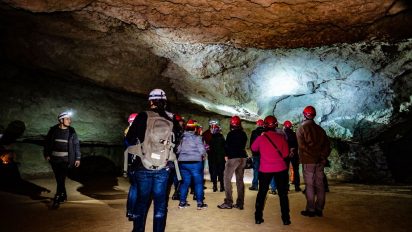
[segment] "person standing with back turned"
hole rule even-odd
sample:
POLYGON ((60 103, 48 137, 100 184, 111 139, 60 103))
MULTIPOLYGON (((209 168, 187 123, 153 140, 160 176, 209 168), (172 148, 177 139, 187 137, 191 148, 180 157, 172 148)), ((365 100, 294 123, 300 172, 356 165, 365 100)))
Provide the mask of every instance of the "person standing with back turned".
POLYGON ((229 209, 236 208, 240 210, 244 210, 244 171, 246 164, 246 160, 247 154, 245 149, 247 141, 247 136, 243 129, 241 125, 241 119, 237 116, 232 116, 230 123, 230 131, 227 136, 225 145, 226 157, 225 156, 226 161, 224 173, 224 177, 225 197, 224 202, 216 207, 223 209, 229 209), (236 179, 237 192, 238 196, 235 204, 233 204, 232 187, 231 180, 234 173, 235 173, 236 179))
POLYGON ((304 119, 296 133, 298 142, 300 162, 302 163, 303 175, 306 187, 306 192, 305 194, 307 202, 305 210, 300 212, 304 216, 312 217, 317 216, 322 217, 325 203, 325 190, 323 181, 324 175, 324 169, 327 159, 331 152, 330 143, 325 131, 320 126, 315 123, 314 118, 316 115, 316 109, 312 106, 308 106, 304 108, 303 113, 304 119))
POLYGON ((133 174, 137 184, 137 191, 136 214, 133 221, 133 232, 141 232, 145 231, 145 227, 148 209, 152 199, 154 203, 153 232, 161 232, 165 231, 167 212, 167 187, 170 169, 172 165, 170 162, 171 158, 168 154, 172 155, 173 145, 171 140, 173 132, 173 115, 166 111, 167 103, 166 93, 160 89, 155 89, 150 92, 148 100, 149 106, 149 111, 140 112, 133 122, 126 136, 126 140, 129 145, 129 153, 133 154, 137 154, 136 163, 136 169, 133 174))

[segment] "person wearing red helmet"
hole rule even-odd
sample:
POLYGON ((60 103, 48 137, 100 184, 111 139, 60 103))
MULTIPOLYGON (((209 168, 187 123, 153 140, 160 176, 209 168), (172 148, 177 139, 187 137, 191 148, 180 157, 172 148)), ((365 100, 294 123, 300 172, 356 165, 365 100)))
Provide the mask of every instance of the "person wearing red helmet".
POLYGON ((190 206, 187 202, 187 198, 188 190, 192 180, 193 179, 195 189, 194 194, 196 195, 197 205, 198 210, 204 209, 208 207, 203 201, 204 197, 203 180, 204 180, 203 169, 203 162, 206 152, 204 145, 200 136, 196 134, 196 129, 198 126, 197 122, 191 119, 187 122, 184 133, 177 151, 179 155, 179 167, 181 171, 182 177, 182 182, 179 189, 180 193, 180 201, 178 207, 182 209, 190 206))
POLYGON ((289 209, 288 190, 289 186, 288 179, 288 168, 284 159, 289 156, 289 149, 284 133, 278 132, 277 127, 278 123, 276 117, 272 116, 267 116, 264 120, 266 131, 254 141, 251 147, 252 151, 260 153, 259 182, 259 188, 256 200, 255 209, 256 207, 255 216, 255 223, 260 224, 264 222, 263 215, 263 211, 265 204, 266 197, 269 187, 270 182, 274 178, 277 185, 281 211, 281 218, 285 226, 291 224, 290 220, 289 209))
MULTIPOLYGON (((260 156, 259 152, 253 152, 252 150, 253 170, 253 175, 252 184, 250 188, 249 186, 249 190, 256 191, 258 190, 258 174, 260 162, 260 156)), ((260 119, 256 121, 256 129, 254 129, 251 133, 250 142, 250 146, 251 146, 257 137, 261 135, 264 131, 264 120, 260 119)))
POLYGON ((295 187, 296 192, 301 192, 300 183, 299 164, 298 145, 297 141, 296 134, 292 129, 293 123, 287 120, 283 124, 283 130, 286 135, 289 148, 290 149, 288 161, 292 164, 293 172, 293 183, 295 187))
POLYGON ((310 217, 319 216, 319 217, 323 216, 323 211, 325 203, 325 191, 323 179, 324 179, 324 169, 327 159, 331 152, 330 143, 325 131, 320 126, 315 123, 314 119, 316 115, 316 109, 312 106, 308 106, 304 108, 303 113, 304 119, 296 133, 298 142, 300 161, 302 163, 303 175, 306 187, 306 192, 305 194, 307 202, 305 211, 301 211, 301 215, 310 217))
POLYGON ((226 209, 237 208, 243 211, 244 207, 244 184, 243 180, 246 163, 247 154, 245 149, 247 142, 247 136, 243 129, 241 125, 241 119, 237 116, 233 116, 230 120, 230 131, 226 137, 226 143, 225 147, 226 157, 225 156, 226 161, 224 173, 224 177, 225 197, 224 202, 217 207, 221 209, 226 209), (236 183, 238 196, 235 204, 233 204, 232 187, 231 180, 234 173, 236 177, 236 183))

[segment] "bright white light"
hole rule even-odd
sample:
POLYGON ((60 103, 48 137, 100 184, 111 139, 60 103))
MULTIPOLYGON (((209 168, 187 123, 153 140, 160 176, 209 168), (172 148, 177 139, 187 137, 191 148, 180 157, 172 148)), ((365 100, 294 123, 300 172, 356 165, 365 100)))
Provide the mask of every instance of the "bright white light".
POLYGON ((268 83, 266 87, 266 88, 264 96, 269 97, 279 96, 286 95, 293 95, 297 89, 298 89, 299 85, 295 78, 288 75, 284 72, 272 72, 272 74, 268 83))

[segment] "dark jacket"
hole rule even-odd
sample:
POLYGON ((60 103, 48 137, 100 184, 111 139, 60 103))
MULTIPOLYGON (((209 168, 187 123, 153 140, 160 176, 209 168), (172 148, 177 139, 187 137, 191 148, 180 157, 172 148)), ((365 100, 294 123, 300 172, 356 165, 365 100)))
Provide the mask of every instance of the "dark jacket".
POLYGON ((284 131, 284 132, 286 135, 288 146, 290 150, 294 149, 294 155, 290 159, 294 161, 299 161, 298 148, 298 144, 296 134, 293 130, 289 128, 285 128, 284 131))
MULTIPOLYGON (((256 139, 259 136, 264 132, 264 128, 262 127, 257 127, 256 129, 251 132, 250 144, 250 148, 251 147, 253 143, 256 139)), ((256 152, 252 151, 252 155, 256 157, 257 156, 259 156, 259 152, 256 152)))
POLYGON ((330 142, 324 130, 312 120, 305 120, 298 129, 296 133, 298 142, 300 162, 303 164, 314 164, 322 162, 326 162, 327 158, 330 154, 331 150, 330 146, 330 142))
MULTIPOLYGON (((73 127, 68 127, 69 132, 68 147, 68 157, 69 167, 73 167, 75 162, 76 161, 81 159, 80 144, 76 133, 73 127)), ((53 150, 53 146, 55 135, 59 127, 59 124, 56 125, 50 128, 45 140, 44 151, 44 157, 51 157, 52 155, 53 150)))
POLYGON ((225 151, 228 158, 228 159, 237 158, 246 158, 247 154, 245 149, 247 142, 247 136, 243 129, 234 129, 230 131, 226 137, 225 151))
POLYGON ((225 158, 224 160, 225 154, 225 140, 224 136, 220 133, 215 133, 217 134, 212 134, 212 137, 210 143, 210 148, 208 156, 208 159, 209 165, 224 164, 225 162, 225 158))

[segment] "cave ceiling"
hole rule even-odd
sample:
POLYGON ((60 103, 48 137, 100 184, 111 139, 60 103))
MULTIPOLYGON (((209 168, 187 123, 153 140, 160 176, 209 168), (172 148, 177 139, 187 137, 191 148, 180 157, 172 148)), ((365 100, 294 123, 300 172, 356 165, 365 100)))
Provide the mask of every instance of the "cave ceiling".
POLYGON ((331 129, 327 133, 340 137, 350 138, 374 134, 374 125, 387 125, 398 114, 409 110, 411 104, 412 34, 410 27, 412 23, 411 5, 408 1, 384 0, 363 0, 319 1, 297 0, 284 1, 254 0, 171 0, 167 1, 125 0, 2 0, 0 4, 0 50, 4 59, 30 69, 41 69, 67 79, 86 80, 98 85, 144 96, 153 88, 164 88, 172 102, 190 103, 222 115, 239 115, 250 121, 273 113, 281 120, 299 121, 303 106, 314 105, 318 110, 318 120, 331 129))

